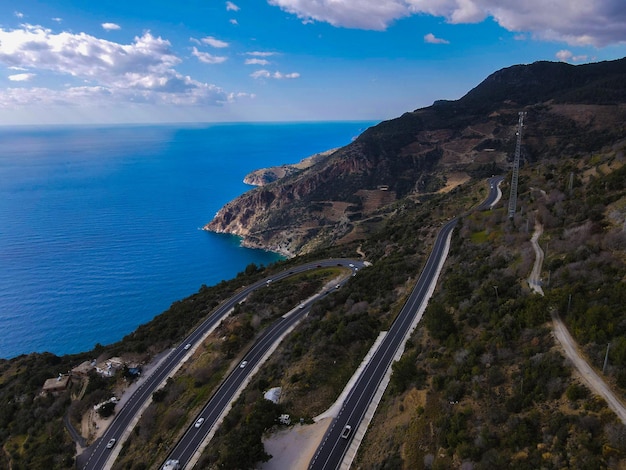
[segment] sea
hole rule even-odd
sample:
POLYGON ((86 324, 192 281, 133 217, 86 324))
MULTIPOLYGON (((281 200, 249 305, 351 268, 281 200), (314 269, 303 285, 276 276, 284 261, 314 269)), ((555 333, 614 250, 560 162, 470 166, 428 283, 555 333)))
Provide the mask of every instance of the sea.
POLYGON ((167 309, 173 302, 197 292, 203 284, 209 286, 234 277, 248 265, 266 266, 282 258, 274 253, 241 247, 239 238, 200 230, 223 205, 251 188, 242 182, 246 174, 255 169, 295 162, 313 154, 347 144, 375 122, 351 122, 265 123, 236 123, 189 125, 142 125, 47 127, 0 127, 0 359, 36 352, 49 352, 60 355, 89 351, 97 344, 112 344, 167 309))

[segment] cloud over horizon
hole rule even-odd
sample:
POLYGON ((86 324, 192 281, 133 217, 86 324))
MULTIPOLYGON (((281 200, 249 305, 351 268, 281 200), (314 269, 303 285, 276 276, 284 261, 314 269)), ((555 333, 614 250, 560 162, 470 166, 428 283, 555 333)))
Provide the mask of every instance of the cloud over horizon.
POLYGON ((412 15, 423 14, 444 18, 449 24, 472 23, 481 22, 490 17, 506 30, 514 32, 528 32, 543 40, 560 41, 573 45, 591 45, 599 47, 626 42, 626 10, 622 0, 597 0, 593 2, 585 2, 566 0, 555 0, 548 2, 541 0, 528 0, 524 2, 503 2, 499 0, 388 0, 384 2, 377 0, 345 0, 339 2, 335 0, 268 0, 269 4, 279 7, 305 21, 327 22, 333 26, 369 30, 385 30, 395 21, 412 15))
POLYGON ((23 25, 20 29, 8 30, 0 28, 0 63, 26 72, 14 75, 12 81, 26 81, 34 77, 33 71, 43 71, 61 76, 72 77, 77 83, 67 85, 64 90, 37 89, 10 89, 0 92, 0 103, 16 102, 24 105, 30 99, 35 103, 52 100, 59 102, 66 100, 70 104, 88 96, 99 98, 105 97, 136 103, 210 104, 219 105, 228 101, 228 95, 217 86, 199 82, 176 71, 174 67, 183 61, 172 51, 169 41, 145 32, 141 37, 136 36, 131 44, 122 44, 98 38, 85 33, 54 32, 41 26, 23 25), (38 97, 38 93, 45 95, 38 97))

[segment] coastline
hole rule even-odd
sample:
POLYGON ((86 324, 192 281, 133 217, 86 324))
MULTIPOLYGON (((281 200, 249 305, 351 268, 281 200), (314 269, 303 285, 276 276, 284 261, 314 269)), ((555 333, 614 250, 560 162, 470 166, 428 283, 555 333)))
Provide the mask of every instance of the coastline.
POLYGON ((293 258, 293 250, 263 245, 253 238, 233 240, 212 236, 199 229, 222 205, 251 189, 242 180, 246 171, 259 166, 273 167, 276 163, 295 161, 320 149, 341 146, 375 122, 354 122, 221 124, 197 127, 157 126, 79 127, 31 129, 3 133, 5 147, 1 160, 12 164, 0 167, 9 197, 5 198, 6 224, 0 236, 0 248, 9 254, 0 274, 0 310, 10 313, 0 323, 8 334, 0 341, 0 357, 8 359, 32 353, 77 354, 92 350, 95 344, 114 344, 170 307, 172 303, 194 293, 203 285, 214 285, 237 276, 249 264, 266 265, 280 258, 293 258), (33 196, 48 204, 33 204, 33 196))
POLYGON ((220 208, 211 221, 204 225, 201 229, 209 232, 233 236, 238 238, 241 247, 245 248, 262 250, 276 254, 287 259, 293 258, 297 255, 285 247, 268 246, 257 241, 247 233, 247 229, 241 225, 228 229, 212 228, 221 220, 223 226, 228 226, 228 222, 231 218, 227 209, 257 188, 262 187, 298 173, 324 161, 335 153, 340 148, 333 148, 328 150, 314 154, 301 160, 297 163, 291 164, 286 164, 257 169, 247 174, 243 180, 244 183, 255 187, 230 201, 220 208))
POLYGON ((325 160, 340 148, 333 148, 328 150, 314 154, 301 160, 297 163, 291 164, 285 164, 278 166, 273 166, 255 170, 249 173, 244 177, 243 182, 249 185, 258 187, 266 185, 297 173, 325 160))

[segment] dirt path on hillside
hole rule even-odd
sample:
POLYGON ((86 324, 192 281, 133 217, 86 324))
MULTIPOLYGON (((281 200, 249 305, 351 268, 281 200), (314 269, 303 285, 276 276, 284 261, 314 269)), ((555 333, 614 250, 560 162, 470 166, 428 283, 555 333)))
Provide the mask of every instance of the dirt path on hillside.
POLYGON ((564 324, 556 312, 552 311, 553 330, 555 338, 559 341, 565 352, 567 357, 571 362, 589 388, 605 400, 610 409, 614 411, 622 423, 626 425, 626 408, 624 404, 614 393, 609 386, 594 370, 579 353, 577 345, 564 324))
MULTIPOLYGON (((603 398, 607 403, 610 409, 614 411, 622 423, 626 425, 626 407, 609 386, 596 372, 581 354, 577 344, 556 311, 552 309, 551 313, 553 326, 553 334, 555 338, 561 346, 565 354, 581 378, 593 392, 603 398)), ((537 242, 543 231, 543 227, 540 223, 536 223, 534 232, 531 241, 535 254, 535 262, 531 274, 528 279, 529 286, 535 292, 544 295, 540 282, 540 275, 544 258, 544 253, 537 242)))
POLYGON ((536 221, 531 241, 535 254, 535 261, 530 275, 528 279, 529 287, 535 292, 543 296, 544 294, 541 284, 540 276, 544 257, 544 253, 539 245, 538 240, 543 232, 543 225, 536 221))

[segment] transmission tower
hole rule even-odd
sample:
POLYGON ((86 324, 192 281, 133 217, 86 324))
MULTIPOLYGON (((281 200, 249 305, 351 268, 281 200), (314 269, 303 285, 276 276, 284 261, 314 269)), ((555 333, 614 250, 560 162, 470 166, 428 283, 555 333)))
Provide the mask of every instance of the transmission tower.
POLYGON ((511 220, 514 216, 516 211, 517 193, 518 186, 519 166, 521 150, 521 144, 523 124, 523 119, 527 112, 518 112, 519 116, 516 146, 513 165, 513 169, 509 202, 508 211, 508 215, 511 220))

